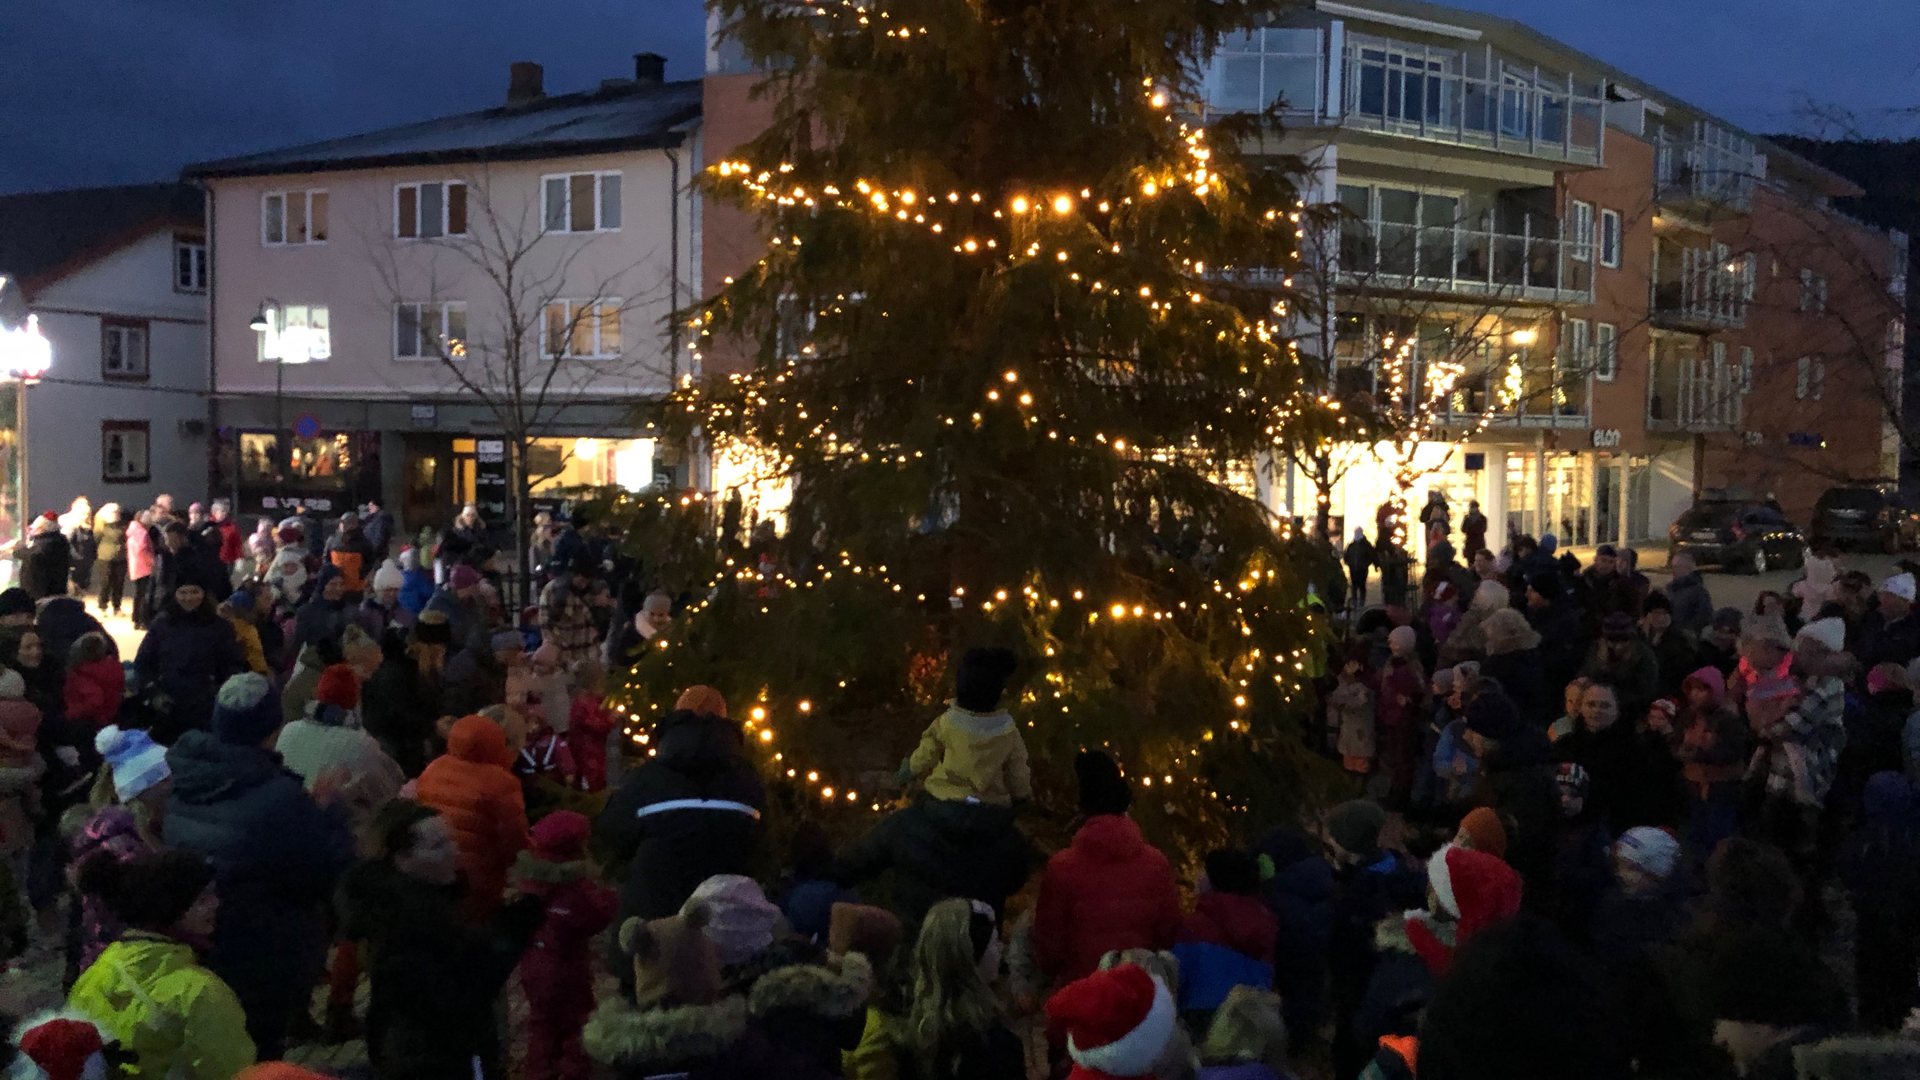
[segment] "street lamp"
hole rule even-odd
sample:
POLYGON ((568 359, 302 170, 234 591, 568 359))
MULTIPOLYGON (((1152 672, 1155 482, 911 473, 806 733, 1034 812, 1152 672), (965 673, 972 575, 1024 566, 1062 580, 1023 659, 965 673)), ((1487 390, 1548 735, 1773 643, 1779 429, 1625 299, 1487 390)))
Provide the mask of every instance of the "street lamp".
POLYGON ((26 388, 42 379, 51 366, 52 345, 39 328, 37 316, 30 311, 24 294, 14 276, 0 274, 0 377, 12 381, 16 388, 16 428, 17 448, 14 456, 19 478, 19 506, 10 508, 14 523, 23 522, 30 506, 28 485, 29 479, 26 457, 28 436, 26 388))

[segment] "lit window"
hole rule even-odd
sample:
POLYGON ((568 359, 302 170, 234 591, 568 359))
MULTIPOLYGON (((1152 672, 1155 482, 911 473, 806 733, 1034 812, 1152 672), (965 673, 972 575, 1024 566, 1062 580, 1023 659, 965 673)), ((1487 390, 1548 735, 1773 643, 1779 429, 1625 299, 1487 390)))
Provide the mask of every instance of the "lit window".
POLYGON ((617 172, 598 172, 548 176, 543 177, 543 219, 545 232, 589 232, 618 230, 621 225, 621 174, 617 172))
POLYGON ((270 193, 263 196, 262 211, 262 241, 265 246, 291 246, 326 243, 328 233, 329 196, 325 190, 302 190, 270 193))
POLYGON ((397 185, 395 191, 395 237, 411 239, 466 235, 468 228, 467 184, 460 182, 433 182, 397 185))
POLYGON ((331 359, 329 309, 323 305, 298 304, 267 308, 270 325, 266 330, 257 332, 257 357, 261 362, 304 363, 331 359))
POLYGON ((622 302, 612 299, 593 301, 557 300, 546 305, 542 327, 541 350, 543 356, 591 359, 605 359, 619 356, 623 350, 621 338, 622 302))

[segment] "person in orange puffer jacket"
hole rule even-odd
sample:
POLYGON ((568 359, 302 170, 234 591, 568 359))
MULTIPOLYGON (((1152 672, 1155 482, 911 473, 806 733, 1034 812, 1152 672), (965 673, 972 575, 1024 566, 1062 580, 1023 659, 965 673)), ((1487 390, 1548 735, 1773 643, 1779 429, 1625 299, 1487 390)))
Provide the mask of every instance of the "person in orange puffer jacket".
POLYGON ((509 869, 520 852, 531 845, 521 786, 511 770, 514 757, 501 726, 474 714, 455 722, 448 735, 448 753, 430 763, 416 782, 419 802, 440 812, 454 835, 468 888, 461 910, 472 923, 485 923, 501 905, 509 869))
POLYGON ((1178 890, 1168 858, 1145 840, 1138 826, 1126 813, 1132 796, 1111 758, 1098 752, 1083 752, 1075 761, 1082 809, 1088 815, 1068 848, 1052 855, 1041 879, 1032 938, 1040 970, 1062 984, 1091 974, 1107 951, 1140 948, 1159 951, 1171 947, 1182 916, 1178 890))

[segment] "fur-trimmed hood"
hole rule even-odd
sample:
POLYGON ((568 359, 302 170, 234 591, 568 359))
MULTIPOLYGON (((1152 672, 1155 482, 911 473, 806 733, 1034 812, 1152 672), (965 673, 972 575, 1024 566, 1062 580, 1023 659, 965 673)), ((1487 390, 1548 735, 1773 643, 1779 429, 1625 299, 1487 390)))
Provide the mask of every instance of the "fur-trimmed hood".
POLYGON ((749 996, 749 1009, 754 1018, 759 1019, 783 1010, 798 1010, 826 1019, 843 1019, 863 1013, 873 988, 873 972, 869 961, 860 953, 847 953, 839 959, 837 968, 823 964, 797 964, 776 969, 761 977, 753 986, 749 996))
POLYGON ((570 883, 589 877, 592 869, 586 861, 553 862, 539 858, 530 850, 523 850, 515 857, 514 874, 516 879, 543 885, 557 885, 570 883))
POLYGON ((734 1048, 746 1034, 748 1021, 747 999, 733 995, 710 1005, 641 1010, 626 1000, 606 1000, 589 1018, 582 1031, 582 1044, 589 1056, 600 1063, 621 1068, 684 1066, 716 1058, 734 1048))
POLYGON ((1412 910, 1390 915, 1375 926, 1374 941, 1376 950, 1383 953, 1400 953, 1409 956, 1419 956, 1409 932, 1409 923, 1419 921, 1444 945, 1451 947, 1455 944, 1455 923, 1438 920, 1425 910, 1412 910))

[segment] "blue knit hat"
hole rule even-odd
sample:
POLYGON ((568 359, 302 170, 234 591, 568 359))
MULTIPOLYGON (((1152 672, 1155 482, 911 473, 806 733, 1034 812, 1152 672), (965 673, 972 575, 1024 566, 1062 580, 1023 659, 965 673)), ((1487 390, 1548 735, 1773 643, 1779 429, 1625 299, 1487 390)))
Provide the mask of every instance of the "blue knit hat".
POLYGON ((220 687, 212 715, 212 731, 222 743, 253 746, 261 744, 282 726, 283 719, 277 695, 269 681, 258 673, 248 672, 230 678, 220 687))
POLYGON ((122 803, 129 801, 170 777, 170 769, 165 756, 165 749, 154 743, 147 732, 110 725, 98 732, 95 738, 95 746, 110 770, 116 795, 122 803))

